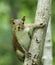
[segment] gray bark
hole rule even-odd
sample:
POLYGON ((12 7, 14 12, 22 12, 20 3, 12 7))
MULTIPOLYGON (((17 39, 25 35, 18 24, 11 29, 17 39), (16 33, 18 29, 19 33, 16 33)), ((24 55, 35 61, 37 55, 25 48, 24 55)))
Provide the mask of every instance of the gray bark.
MULTIPOLYGON (((51 17, 50 15, 48 26, 46 35, 44 47, 43 58, 42 56, 43 65, 52 65, 52 41, 51 28, 51 17)), ((50 7, 50 11, 51 13, 51 9, 50 7)), ((53 0, 51 0, 51 1, 52 1, 53 0)))
POLYGON ((43 59, 43 65, 52 65, 52 41, 51 28, 51 17, 50 17, 48 26, 46 35, 44 48, 43 56, 42 61, 43 59))
POLYGON ((29 51, 32 55, 31 58, 26 58, 28 57, 25 58, 24 65, 40 65, 41 60, 42 58, 44 46, 45 39, 47 27, 48 25, 49 19, 51 12, 50 13, 51 5, 51 0, 38 0, 38 4, 36 13, 35 22, 37 24, 41 23, 46 24, 46 26, 42 28, 36 29, 35 28, 34 33, 32 38, 31 45, 29 51))

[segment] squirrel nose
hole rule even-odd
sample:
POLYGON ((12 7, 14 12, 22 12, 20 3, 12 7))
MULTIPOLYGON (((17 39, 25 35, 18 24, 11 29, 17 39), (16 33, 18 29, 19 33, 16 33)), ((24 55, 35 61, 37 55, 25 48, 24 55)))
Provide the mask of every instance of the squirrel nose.
POLYGON ((20 29, 20 27, 18 27, 18 32, 20 29))

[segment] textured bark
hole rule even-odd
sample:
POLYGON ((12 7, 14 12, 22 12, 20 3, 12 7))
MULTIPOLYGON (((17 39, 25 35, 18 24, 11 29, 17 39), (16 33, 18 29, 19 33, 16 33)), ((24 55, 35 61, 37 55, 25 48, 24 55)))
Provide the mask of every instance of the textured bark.
POLYGON ((43 61, 43 65, 52 65, 52 41, 51 28, 51 17, 50 17, 48 26, 46 35, 44 48, 43 59, 42 57, 43 61))
POLYGON ((42 28, 36 29, 35 28, 34 33, 32 38, 31 45, 29 51, 32 55, 31 58, 25 58, 24 65, 40 65, 41 60, 42 58, 44 46, 45 39, 46 33, 47 28, 50 16, 51 12, 50 13, 51 7, 51 0, 38 0, 38 4, 36 14, 35 23, 37 24, 41 23, 46 24, 46 26, 42 28))

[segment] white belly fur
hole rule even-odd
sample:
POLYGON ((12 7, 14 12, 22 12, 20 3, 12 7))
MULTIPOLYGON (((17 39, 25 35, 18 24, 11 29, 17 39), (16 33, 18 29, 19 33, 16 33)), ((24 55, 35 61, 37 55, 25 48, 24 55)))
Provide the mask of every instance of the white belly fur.
POLYGON ((23 31, 18 31, 17 33, 16 31, 16 36, 18 41, 21 45, 22 46, 23 46, 27 51, 30 44, 30 39, 28 33, 29 32, 23 31))

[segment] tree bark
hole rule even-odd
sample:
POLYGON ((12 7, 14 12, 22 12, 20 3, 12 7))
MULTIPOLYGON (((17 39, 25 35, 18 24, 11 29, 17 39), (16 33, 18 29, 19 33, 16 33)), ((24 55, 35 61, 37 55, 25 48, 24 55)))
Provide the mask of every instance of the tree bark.
POLYGON ((32 38, 31 45, 29 51, 32 55, 31 58, 26 58, 28 57, 25 58, 24 65, 40 65, 40 63, 42 59, 43 52, 45 39, 46 33, 47 28, 49 20, 51 14, 50 9, 51 11, 51 0, 38 0, 38 4, 36 13, 35 22, 37 24, 41 23, 46 24, 46 26, 42 28, 36 29, 35 28, 34 33, 32 38))
MULTIPOLYGON (((51 17, 50 15, 48 26, 46 35, 44 47, 43 58, 42 56, 43 65, 52 65, 52 41, 51 28, 51 17)), ((53 0, 51 0, 51 1, 52 1, 53 0)), ((51 10, 50 11, 51 13, 51 10)))
POLYGON ((52 65, 52 41, 51 28, 51 17, 50 17, 47 30, 45 41, 44 50, 43 55, 43 59, 42 57, 43 61, 43 65, 52 65))

